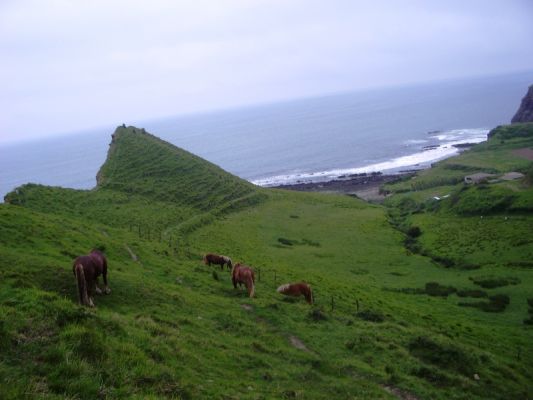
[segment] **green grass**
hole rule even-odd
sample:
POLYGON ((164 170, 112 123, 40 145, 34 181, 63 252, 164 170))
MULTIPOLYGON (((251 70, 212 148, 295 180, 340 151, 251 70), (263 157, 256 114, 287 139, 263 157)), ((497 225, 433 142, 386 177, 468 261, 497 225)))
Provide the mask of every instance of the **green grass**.
POLYGON ((390 199, 390 210, 345 196, 258 189, 193 156, 133 127, 119 128, 95 190, 85 191, 27 185, 8 195, 8 204, 0 205, 0 398, 92 399, 97 398, 174 398, 253 399, 394 398, 391 389, 431 399, 491 399, 532 397, 532 327, 523 321, 530 317, 533 280, 529 262, 533 253, 529 215, 462 216, 451 205, 434 207, 417 193, 404 193, 390 199), (78 307, 71 263, 75 255, 87 253, 92 247, 103 247, 109 259, 111 295, 96 297, 96 310, 78 307), (233 290, 228 272, 203 265, 200 257, 206 252, 220 252, 256 268, 257 298, 249 299, 243 290, 233 290), (285 298, 275 291, 280 284, 303 279, 312 285, 316 304, 311 307, 302 299, 285 298), (406 248, 406 235, 389 223, 392 215, 400 229, 421 228, 409 237, 418 254, 406 248), (444 268, 434 259, 449 258, 455 265, 476 264, 478 269, 444 268), (474 283, 505 279, 510 284, 482 289, 474 283), (503 310, 482 310, 509 299, 503 310), (489 304, 463 307, 460 303, 489 304))

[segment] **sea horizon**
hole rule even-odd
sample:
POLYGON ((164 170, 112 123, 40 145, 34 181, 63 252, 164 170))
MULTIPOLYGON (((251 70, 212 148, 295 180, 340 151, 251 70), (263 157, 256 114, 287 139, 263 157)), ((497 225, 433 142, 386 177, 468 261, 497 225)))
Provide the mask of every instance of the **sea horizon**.
MULTIPOLYGON (((125 121, 126 125, 134 125, 222 167, 229 172, 260 186, 274 186, 294 183, 330 180, 344 175, 375 172, 394 174, 407 169, 423 169, 440 160, 457 154, 460 150, 457 145, 483 142, 489 131, 499 125, 508 123, 533 79, 533 71, 506 75, 457 80, 332 94, 303 99, 143 121, 125 121)), ((24 183, 35 183, 79 189, 90 189, 96 186, 96 173, 105 160, 114 126, 79 133, 16 143, 0 144, 0 188, 1 200, 10 191, 24 183)))

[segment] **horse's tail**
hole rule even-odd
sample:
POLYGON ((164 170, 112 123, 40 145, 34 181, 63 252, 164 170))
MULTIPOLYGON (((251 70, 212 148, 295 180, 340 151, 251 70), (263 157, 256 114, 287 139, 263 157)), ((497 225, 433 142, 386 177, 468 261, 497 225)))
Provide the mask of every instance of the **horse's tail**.
POLYGON ((203 261, 206 266, 208 263, 207 256, 207 254, 203 256, 203 261))
POLYGON ((83 305, 88 305, 89 301, 87 291, 87 286, 84 272, 82 264, 76 264, 74 270, 75 273, 78 292, 79 299, 79 303, 83 305))
POLYGON ((250 298, 254 297, 255 292, 255 288, 253 276, 253 273, 248 277, 247 282, 247 286, 250 298))
POLYGON ((236 273, 237 275, 237 265, 234 265, 232 268, 231 272, 232 282, 235 289, 237 286, 236 273))

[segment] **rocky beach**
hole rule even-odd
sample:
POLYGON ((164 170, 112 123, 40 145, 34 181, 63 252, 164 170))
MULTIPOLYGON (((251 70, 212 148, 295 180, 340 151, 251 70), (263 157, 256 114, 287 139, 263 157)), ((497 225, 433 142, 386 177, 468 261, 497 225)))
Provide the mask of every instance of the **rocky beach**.
POLYGON ((364 200, 374 202, 379 202, 383 200, 386 194, 379 189, 385 183, 392 182, 401 179, 412 176, 416 173, 416 170, 403 171, 397 174, 391 174, 387 175, 379 172, 355 174, 346 176, 340 176, 332 180, 321 182, 302 182, 291 184, 275 186, 277 188, 297 191, 310 192, 321 192, 340 193, 350 195, 354 195, 364 200))

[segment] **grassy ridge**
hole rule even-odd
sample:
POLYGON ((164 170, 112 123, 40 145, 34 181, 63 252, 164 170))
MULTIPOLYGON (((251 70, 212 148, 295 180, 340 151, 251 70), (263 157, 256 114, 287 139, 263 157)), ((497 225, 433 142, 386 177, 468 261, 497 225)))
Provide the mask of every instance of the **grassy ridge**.
POLYGON ((522 322, 528 316, 533 282, 530 267, 531 244, 527 240, 531 219, 527 213, 504 220, 496 215, 483 219, 483 231, 477 226, 481 218, 459 216, 450 205, 430 206, 422 192, 397 194, 390 199, 390 210, 343 196, 258 189, 183 151, 131 127, 118 129, 95 190, 83 191, 27 185, 8 195, 8 204, 0 205, 0 398, 208 398, 231 399, 299 398, 395 398, 410 395, 420 398, 449 399, 526 398, 532 396, 533 362, 530 327, 522 322), (75 255, 86 253, 91 247, 103 247, 109 259, 111 295, 98 297, 94 311, 77 306, 71 263, 75 255), (202 265, 200 256, 207 251, 221 252, 257 268, 257 299, 248 299, 243 291, 233 290, 228 273, 202 265), (306 279, 313 287, 317 305, 310 307, 301 300, 285 299, 274 290, 281 283, 306 279), (508 297, 509 303, 501 312, 486 312, 480 307, 460 304, 491 303, 497 295, 508 297), (479 269, 445 268, 436 258, 475 266, 479 269), (399 228, 421 227, 413 238, 390 226, 391 215, 399 228))
POLYGON ((97 180, 99 188, 116 190, 130 194, 139 194, 157 201, 167 201, 203 210, 209 210, 235 199, 243 197, 259 190, 250 183, 229 174, 213 164, 133 127, 119 127, 114 133, 107 160, 98 173, 97 180))

